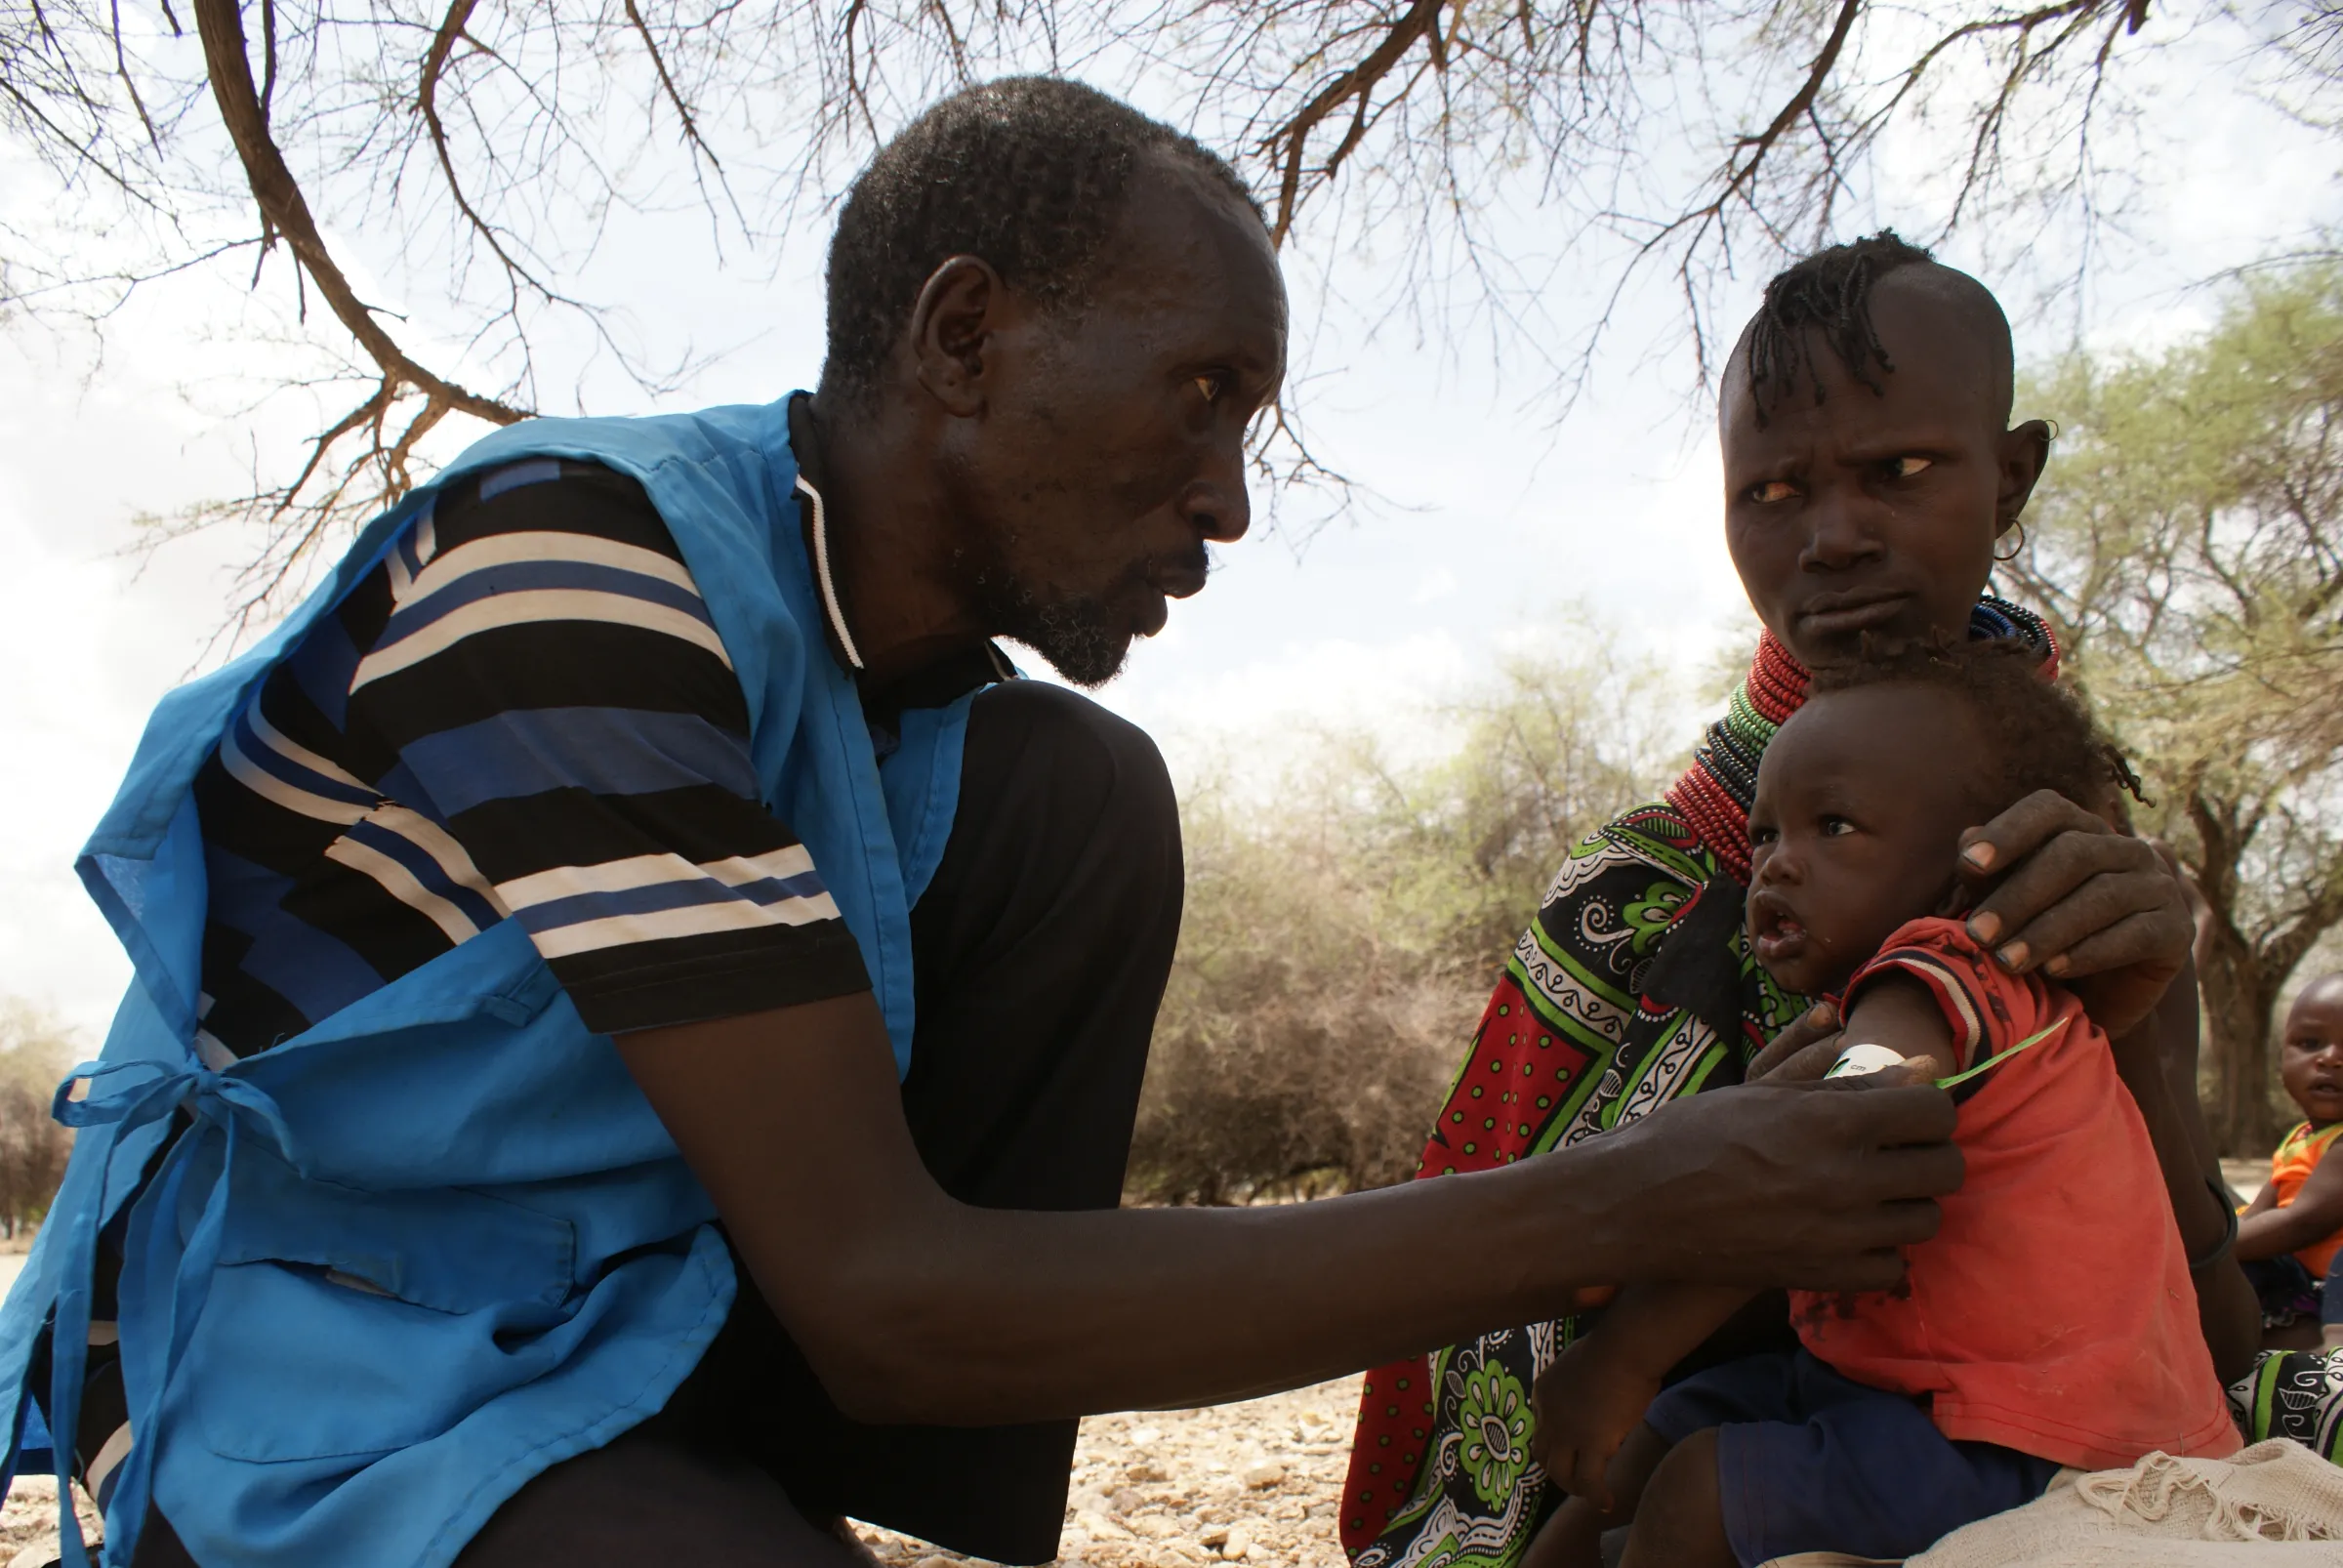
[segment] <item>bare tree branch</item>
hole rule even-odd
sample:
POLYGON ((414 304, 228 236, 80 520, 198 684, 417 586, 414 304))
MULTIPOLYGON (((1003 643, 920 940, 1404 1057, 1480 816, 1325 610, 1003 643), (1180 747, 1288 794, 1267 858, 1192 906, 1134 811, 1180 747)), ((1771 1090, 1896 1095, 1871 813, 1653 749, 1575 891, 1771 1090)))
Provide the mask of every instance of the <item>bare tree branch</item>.
POLYGON ((358 298, 320 236, 305 197, 271 137, 253 83, 240 14, 235 0, 194 0, 194 10, 214 97, 265 220, 288 241, 303 269, 315 284, 336 318, 382 370, 387 385, 409 385, 460 411, 496 425, 511 424, 528 416, 525 411, 473 392, 418 364, 400 348, 358 298))
POLYGON ((1447 0, 1416 0, 1362 61, 1346 69, 1307 102, 1262 143, 1262 150, 1282 168, 1271 226, 1272 239, 1281 247, 1292 228, 1301 197, 1301 180, 1308 140, 1325 119, 1355 100, 1357 123, 1318 174, 1322 183, 1334 180, 1343 159, 1355 147, 1376 88, 1419 38, 1431 37, 1438 58, 1438 18, 1447 0))

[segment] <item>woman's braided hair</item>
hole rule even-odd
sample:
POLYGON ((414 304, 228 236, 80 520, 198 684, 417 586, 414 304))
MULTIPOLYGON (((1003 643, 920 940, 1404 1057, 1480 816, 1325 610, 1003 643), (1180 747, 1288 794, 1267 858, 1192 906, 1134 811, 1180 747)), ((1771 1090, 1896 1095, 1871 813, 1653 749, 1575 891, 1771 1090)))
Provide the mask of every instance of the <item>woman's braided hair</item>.
POLYGON ((1853 664, 1816 670, 1811 689, 1812 696, 1879 684, 1921 684, 1952 692, 1965 702, 1975 716, 1994 765, 1983 772, 1986 797, 1976 804, 1990 816, 2041 789, 2053 790, 2088 809, 2121 822, 2122 796, 2151 805, 2131 764, 2072 687, 2042 679, 2036 649, 2017 640, 1989 639, 1916 644, 1887 655, 1867 648, 1853 664))
POLYGON ((1764 426, 1769 408, 1794 390, 1802 376, 1811 381, 1817 404, 1824 400, 1825 386, 1813 362, 1807 335, 1816 333, 1852 377, 1877 393, 1885 392, 1879 376, 1894 369, 1870 315, 1870 291, 1881 276, 1907 266, 1934 261, 1929 250, 1909 244, 1889 229, 1824 250, 1802 259, 1771 279, 1747 337, 1747 364, 1759 427, 1764 426))

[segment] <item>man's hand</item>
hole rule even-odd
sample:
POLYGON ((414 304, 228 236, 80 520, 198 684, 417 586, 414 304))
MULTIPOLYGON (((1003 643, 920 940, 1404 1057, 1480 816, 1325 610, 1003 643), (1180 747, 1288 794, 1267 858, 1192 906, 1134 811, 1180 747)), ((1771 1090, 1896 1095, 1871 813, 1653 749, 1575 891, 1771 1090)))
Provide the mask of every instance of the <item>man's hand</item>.
POLYGON ((1556 1485, 1608 1514, 1614 1506, 1606 1475, 1612 1459, 1628 1434, 1633 1431, 1660 1391, 1661 1380, 1630 1365, 1627 1358, 1608 1353, 1599 1331, 1594 1337, 1574 1342, 1537 1379, 1533 1393, 1534 1430, 1531 1454, 1556 1485))
POLYGON ((1965 884, 1983 892, 1966 921, 1972 936, 1991 947, 2013 973, 2038 970, 2074 990, 2094 1021, 2113 1038, 2124 1035, 2151 1012, 2189 958, 2195 928, 2184 890, 2170 867, 2146 841, 2128 836, 2055 792, 2039 790, 1963 837, 1957 871, 1965 884))
POLYGON ((1905 1271, 1902 1249, 1933 1237, 1940 1219, 1934 1198, 1959 1186, 1962 1158, 1951 1142, 1957 1112, 1950 1095, 1932 1087, 1881 1083, 1881 1075, 1803 1084, 1752 1084, 1688 1096, 1587 1145, 1606 1155, 1610 1189, 1618 1194, 1635 1246, 1621 1261, 1626 1277, 1823 1290, 1874 1290, 1894 1287, 1905 1271))

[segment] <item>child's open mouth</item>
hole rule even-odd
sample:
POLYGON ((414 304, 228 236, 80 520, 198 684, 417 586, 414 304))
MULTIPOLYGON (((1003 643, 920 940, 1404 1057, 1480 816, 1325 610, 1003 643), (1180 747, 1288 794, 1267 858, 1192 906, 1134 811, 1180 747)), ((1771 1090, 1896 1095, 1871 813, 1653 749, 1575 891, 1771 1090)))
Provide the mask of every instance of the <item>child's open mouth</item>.
POLYGON ((1805 949, 1807 932, 1795 911, 1777 895, 1761 892, 1751 902, 1749 914, 1752 943, 1759 961, 1768 966, 1795 957, 1805 949))

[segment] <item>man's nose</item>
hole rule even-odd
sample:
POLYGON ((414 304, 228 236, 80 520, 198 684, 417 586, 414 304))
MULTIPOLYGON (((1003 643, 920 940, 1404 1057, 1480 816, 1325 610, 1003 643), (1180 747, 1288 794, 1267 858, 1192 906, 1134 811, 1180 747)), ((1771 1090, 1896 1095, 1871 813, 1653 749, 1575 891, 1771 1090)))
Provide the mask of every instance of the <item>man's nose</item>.
POLYGON ((1250 530, 1251 512, 1244 448, 1241 439, 1232 448, 1216 453, 1210 467, 1182 493, 1180 511, 1184 518, 1206 542, 1234 543, 1250 530))
POLYGON ((1800 556, 1800 565, 1808 570, 1827 571, 1842 570, 1877 557, 1883 551, 1870 520, 1870 499, 1843 485, 1820 486, 1804 510, 1809 532, 1800 556))

